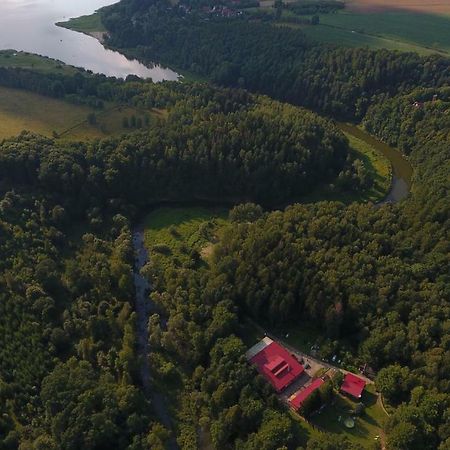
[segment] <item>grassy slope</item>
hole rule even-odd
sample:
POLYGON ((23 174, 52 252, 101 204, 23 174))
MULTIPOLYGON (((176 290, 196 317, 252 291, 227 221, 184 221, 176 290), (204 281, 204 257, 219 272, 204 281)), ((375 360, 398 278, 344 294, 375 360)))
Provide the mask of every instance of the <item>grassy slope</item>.
POLYGON ((76 18, 71 18, 69 21, 56 23, 58 24, 56 25, 76 31, 85 33, 98 32, 105 32, 107 31, 103 24, 101 20, 101 14, 97 12, 91 15, 83 16, 76 18))
POLYGON ((132 130, 122 128, 122 121, 125 116, 129 118, 133 115, 143 118, 146 114, 150 116, 150 126, 155 116, 162 116, 159 111, 146 112, 140 111, 134 108, 126 107, 121 108, 115 107, 101 111, 96 111, 89 107, 76 105, 63 101, 20 90, 0 87, 0 139, 9 137, 19 134, 23 129, 50 137, 56 132, 64 140, 83 140, 100 138, 112 135, 121 134, 132 130), (97 122, 96 126, 87 124, 87 115, 92 112, 96 114, 97 122))
POLYGON ((387 48, 392 50, 409 51, 415 51, 421 54, 429 54, 438 51, 445 54, 450 54, 450 17, 443 15, 413 13, 405 11, 374 13, 359 13, 346 11, 333 14, 325 14, 320 16, 320 26, 304 26, 303 31, 312 38, 322 42, 330 42, 352 47, 361 46, 367 46, 373 48, 387 48))
POLYGON ((70 75, 76 73, 79 69, 65 64, 59 61, 46 57, 24 52, 17 52, 13 50, 0 50, 0 67, 14 67, 33 70, 33 71, 44 72, 64 73, 70 75))

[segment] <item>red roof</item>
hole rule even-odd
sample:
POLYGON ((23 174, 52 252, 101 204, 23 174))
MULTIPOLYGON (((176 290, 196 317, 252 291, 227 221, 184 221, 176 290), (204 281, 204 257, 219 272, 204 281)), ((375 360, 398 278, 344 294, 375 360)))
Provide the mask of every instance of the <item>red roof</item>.
POLYGON ((315 380, 309 385, 309 386, 302 390, 298 392, 296 396, 291 400, 290 401, 290 405, 296 410, 298 410, 306 399, 317 389, 324 383, 324 379, 319 378, 315 380))
POLYGON ((270 382, 277 392, 280 392, 300 376, 304 370, 303 366, 282 346, 275 342, 272 342, 249 360, 256 365, 259 372, 270 382))
POLYGON ((362 379, 358 377, 351 373, 347 373, 344 378, 343 383, 341 387, 341 391, 351 395, 355 398, 361 398, 362 393, 367 383, 362 379))

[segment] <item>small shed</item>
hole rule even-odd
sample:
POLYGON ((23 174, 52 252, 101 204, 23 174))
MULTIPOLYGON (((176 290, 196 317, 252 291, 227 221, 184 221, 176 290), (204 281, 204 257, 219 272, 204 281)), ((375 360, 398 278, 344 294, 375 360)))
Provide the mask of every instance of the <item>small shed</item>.
POLYGON ((347 373, 344 378, 343 382, 340 389, 342 392, 351 396, 356 399, 360 399, 364 390, 366 385, 366 381, 362 379, 351 373, 347 373))

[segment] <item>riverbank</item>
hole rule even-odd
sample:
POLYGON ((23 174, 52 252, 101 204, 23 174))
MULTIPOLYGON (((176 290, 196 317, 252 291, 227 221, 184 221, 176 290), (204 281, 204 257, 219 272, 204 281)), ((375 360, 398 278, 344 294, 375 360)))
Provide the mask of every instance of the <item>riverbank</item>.
POLYGON ((101 13, 97 11, 93 14, 69 19, 68 21, 58 22, 56 23, 56 27, 57 26, 88 35, 95 38, 102 44, 105 42, 105 38, 108 33, 102 22, 101 17, 101 13))
POLYGON ((388 160, 392 168, 392 173, 389 192, 379 203, 395 203, 407 198, 410 192, 412 184, 413 168, 411 164, 399 150, 391 147, 365 131, 359 127, 348 123, 338 123, 338 125, 345 134, 350 135, 369 145, 388 160))

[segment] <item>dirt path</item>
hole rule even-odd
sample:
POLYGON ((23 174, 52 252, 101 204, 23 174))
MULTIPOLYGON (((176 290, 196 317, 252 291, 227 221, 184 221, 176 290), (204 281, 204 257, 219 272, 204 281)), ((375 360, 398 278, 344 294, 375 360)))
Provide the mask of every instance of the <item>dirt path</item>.
MULTIPOLYGON (((148 253, 144 244, 144 229, 138 228, 133 231, 133 245, 135 252, 135 256, 134 281, 136 294, 135 299, 135 308, 137 316, 137 343, 140 366, 140 374, 141 380, 145 394, 150 400, 157 417, 162 424, 168 429, 173 431, 173 424, 167 406, 167 402, 164 396, 153 388, 151 380, 151 374, 148 355, 150 350, 148 340, 148 320, 151 314, 157 312, 156 306, 149 297, 150 286, 147 280, 140 272, 141 268, 148 262, 148 253)), ((179 448, 173 435, 167 444, 168 450, 176 450, 179 448)))

